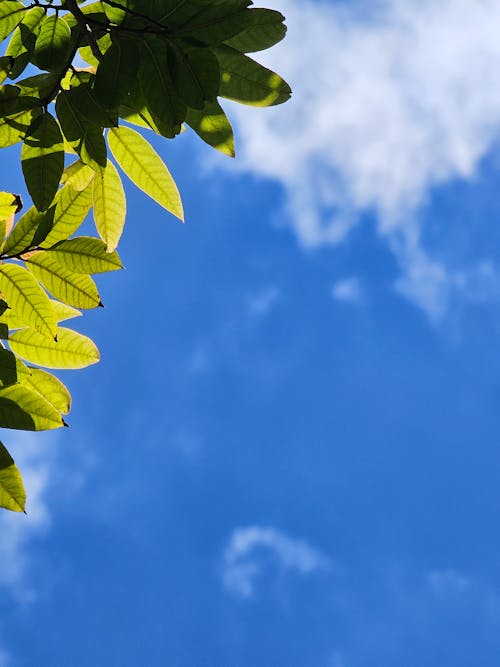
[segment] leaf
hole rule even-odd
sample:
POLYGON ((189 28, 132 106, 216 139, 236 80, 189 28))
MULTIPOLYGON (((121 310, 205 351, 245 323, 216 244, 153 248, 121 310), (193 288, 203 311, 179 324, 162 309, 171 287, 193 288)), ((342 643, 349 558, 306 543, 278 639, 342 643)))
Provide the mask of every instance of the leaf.
POLYGON ((136 131, 126 127, 120 127, 110 129, 108 136, 109 147, 119 165, 136 186, 142 190, 155 201, 178 218, 184 221, 184 216, 182 204, 176 184, 166 166, 151 145, 136 131))
POLYGON ((186 119, 187 124, 195 131, 202 140, 219 151, 231 157, 235 157, 235 150, 233 130, 230 122, 222 108, 218 102, 207 102, 202 112, 193 109, 189 109, 186 119))
POLYGON ((5 387, 24 381, 31 373, 24 363, 19 360, 11 351, 0 347, 0 387, 5 387))
POLYGON ((73 189, 77 191, 83 191, 89 186, 95 177, 95 173, 89 166, 84 164, 81 160, 77 160, 67 167, 66 167, 61 178, 61 184, 68 184, 73 189))
MULTIPOLYGON (((134 91, 135 95, 126 103, 131 105, 138 114, 145 114, 144 123, 164 136, 172 138, 179 133, 181 124, 186 116, 187 109, 185 103, 178 97, 168 70, 167 48, 163 40, 151 39, 143 42, 138 76, 143 99, 140 100, 143 104, 138 104, 140 96, 134 91)), ((130 115, 125 115, 126 119, 132 122, 130 115)))
POLYGON ((64 422, 59 412, 38 393, 22 384, 17 384, 0 390, 0 427, 31 431, 38 431, 54 429, 64 426, 64 422))
POLYGON ((183 101, 190 107, 194 109, 203 109, 206 100, 214 101, 218 95, 220 83, 220 69, 218 61, 213 52, 206 48, 193 49, 186 51, 178 44, 173 43, 168 52, 169 57, 168 62, 171 75, 177 92, 183 101))
POLYGON ((35 205, 40 212, 48 209, 54 198, 64 169, 64 141, 58 124, 54 118, 49 112, 45 111, 32 122, 25 138, 22 151, 22 167, 27 187, 35 205))
POLYGON ((285 37, 287 29, 283 22, 285 18, 281 13, 276 11, 262 8, 257 8, 246 11, 246 19, 247 27, 241 32, 230 39, 225 41, 225 44, 244 53, 255 52, 270 48, 280 41, 285 37))
POLYGON ((84 163, 88 165, 95 171, 100 172, 106 165, 106 155, 107 151, 106 146, 101 128, 86 120, 80 113, 78 107, 73 103, 72 91, 61 91, 57 97, 56 106, 56 112, 65 137, 84 163))
POLYGON ((226 46, 221 46, 214 49, 221 68, 221 82, 219 94, 223 97, 245 104, 263 107, 272 106, 286 102, 291 97, 291 90, 288 84, 277 74, 267 69, 250 58, 236 50, 226 46))
POLYGON ((71 407, 71 395, 67 388, 58 378, 44 370, 33 367, 28 368, 29 373, 23 380, 24 385, 37 392, 47 401, 60 413, 63 415, 69 414, 71 407))
POLYGON ((93 342, 89 338, 69 329, 58 327, 57 334, 57 343, 42 336, 35 330, 27 328, 13 333, 9 339, 9 344, 13 352, 29 362, 55 369, 78 369, 86 367, 99 362, 99 351, 93 342))
POLYGON ((32 245, 35 234, 46 218, 46 214, 39 212, 34 206, 23 214, 6 240, 3 251, 6 256, 15 256, 29 249, 32 245))
MULTIPOLYGON (((3 311, 0 317, 0 325, 5 325, 12 330, 29 327, 29 322, 13 309, 9 308, 7 310, 3 311)), ((71 318, 78 317, 82 315, 80 311, 62 302, 51 299, 50 300, 55 317, 57 323, 71 318)))
POLYGON ((18 211, 19 201, 20 198, 16 195, 6 192, 0 192, 0 221, 5 221, 18 211))
POLYGON ((7 55, 0 57, 0 84, 4 82, 9 75, 13 67, 15 62, 13 57, 7 55))
POLYGON ((24 111, 25 110, 6 116, 0 116, 0 148, 8 147, 17 143, 23 140, 30 126, 35 118, 40 114, 40 110, 24 111))
POLYGON ((88 237, 78 237, 70 240, 60 242, 47 251, 57 262, 75 273, 88 274, 102 273, 117 270, 123 268, 117 252, 107 252, 106 244, 99 239, 88 237))
POLYGON ((0 441, 0 507, 16 512, 25 512, 26 493, 20 472, 11 456, 3 444, 0 441))
POLYGON ((38 244, 46 248, 50 247, 55 244, 70 237, 82 224, 90 209, 92 204, 92 180, 96 172, 92 172, 92 178, 84 189, 77 189, 73 188, 73 180, 70 178, 63 187, 58 192, 54 202, 54 207, 50 209, 50 214, 47 218, 49 225, 48 229, 50 230, 47 235, 39 240, 38 244))
POLYGON ((18 312, 22 318, 26 320, 30 326, 49 338, 54 338, 56 334, 56 321, 50 300, 27 270, 23 267, 16 265, 3 263, 0 267, 0 289, 10 307, 18 312))
POLYGON ((20 22, 26 9, 21 3, 13 0, 2 0, 0 3, 0 42, 4 40, 16 27, 20 22))
POLYGON ((74 273, 63 266, 47 251, 33 252, 26 261, 28 269, 53 296, 67 304, 76 308, 87 309, 98 307, 101 303, 97 288, 93 280, 87 275, 74 273))
POLYGON ((26 12, 22 20, 13 33, 6 50, 6 55, 14 58, 13 66, 9 75, 13 79, 17 78, 24 70, 29 63, 33 55, 35 47, 36 40, 39 33, 41 24, 45 16, 45 10, 41 7, 34 7, 26 12))
POLYGON ((99 65, 94 80, 94 95, 100 105, 106 109, 116 109, 121 102, 125 100, 131 89, 135 84, 139 62, 139 47, 135 40, 128 39, 116 39, 106 52, 102 61, 99 65))
POLYGON ((125 222, 126 214, 126 197, 120 175, 112 162, 108 160, 106 168, 102 177, 98 176, 93 181, 93 211, 95 223, 99 235, 106 245, 108 252, 113 252, 117 246, 121 236, 125 222))
POLYGON ((50 71, 59 71, 65 66, 71 49, 71 31, 67 22, 56 15, 51 15, 45 17, 41 24, 40 31, 36 40, 35 47, 35 63, 40 69, 50 71))

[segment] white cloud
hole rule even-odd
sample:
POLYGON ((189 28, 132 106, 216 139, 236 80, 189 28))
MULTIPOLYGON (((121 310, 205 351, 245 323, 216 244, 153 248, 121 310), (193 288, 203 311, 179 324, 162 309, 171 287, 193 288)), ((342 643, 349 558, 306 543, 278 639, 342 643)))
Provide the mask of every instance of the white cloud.
POLYGON ((332 566, 329 559, 319 551, 302 540, 291 538, 272 527, 250 526, 234 529, 224 553, 222 572, 223 583, 227 591, 238 597, 250 598, 254 595, 256 580, 263 571, 262 556, 267 555, 272 557, 279 568, 283 570, 294 571, 302 575, 309 575, 316 572, 327 570, 332 566))
POLYGON ((45 535, 50 525, 50 513, 47 503, 46 496, 55 460, 54 442, 50 443, 46 437, 44 443, 38 435, 20 432, 10 437, 9 449, 22 473, 27 493, 27 516, 0 510, 0 533, 2 537, 0 541, 0 587, 19 602, 27 602, 34 598, 35 592, 30 581, 30 569, 34 542, 45 535))
POLYGON ((340 302, 353 304, 358 303, 362 300, 362 290, 359 279, 360 278, 354 276, 340 280, 335 283, 332 288, 332 295, 334 299, 340 302))
MULTIPOLYGON (((468 300, 476 300, 477 292, 470 285, 475 283, 477 267, 452 268, 445 257, 431 256, 424 247, 419 214, 436 187, 459 179, 474 180, 480 160, 493 148, 500 135, 500 90, 497 73, 500 68, 500 4, 495 0, 354 0, 348 4, 307 0, 273 0, 273 7, 284 11, 289 29, 287 40, 267 53, 257 54, 259 60, 281 72, 290 82, 295 92, 291 102, 275 109, 249 110, 235 105, 229 112, 237 121, 238 148, 238 167, 281 183, 286 190, 289 218, 301 243, 306 247, 340 243, 366 213, 375 213, 380 234, 389 244, 401 265, 400 291, 420 305, 436 320, 444 314, 453 294, 459 293, 468 300)), ((495 271, 494 283, 500 283, 495 271)))
POLYGON ((280 297, 280 293, 278 288, 274 286, 269 286, 252 294, 248 299, 248 312, 251 318, 257 319, 266 316, 278 302, 280 297))

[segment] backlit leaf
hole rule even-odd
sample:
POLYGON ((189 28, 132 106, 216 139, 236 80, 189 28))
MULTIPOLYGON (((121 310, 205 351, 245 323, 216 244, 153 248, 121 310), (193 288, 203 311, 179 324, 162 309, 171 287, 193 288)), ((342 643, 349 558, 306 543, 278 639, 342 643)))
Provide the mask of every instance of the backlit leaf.
POLYGON ((3 263, 0 267, 0 289, 10 307, 18 312, 22 318, 29 322, 30 326, 49 338, 54 338, 56 331, 56 321, 50 300, 27 270, 23 267, 13 264, 3 263))
POLYGON ((109 146, 118 164, 132 181, 155 201, 181 220, 184 219, 183 207, 176 184, 166 166, 151 145, 136 131, 126 127, 120 127, 110 129, 108 136, 109 146))
POLYGON ((89 338, 69 329, 58 327, 57 334, 57 342, 44 337, 33 329, 22 329, 12 334, 9 339, 9 344, 13 352, 29 362, 53 369, 77 369, 89 366, 99 361, 99 351, 93 342, 89 338))
POLYGON ((23 384, 17 384, 0 390, 0 427, 5 428, 33 431, 39 431, 59 428, 65 425, 59 412, 46 400, 39 393, 34 391, 23 384))
POLYGON ((0 442, 0 507, 16 512, 25 512, 26 494, 21 475, 14 461, 4 445, 0 442))
POLYGON ((93 211, 95 223, 99 235, 106 245, 108 252, 113 252, 117 246, 121 236, 125 222, 126 212, 126 197, 120 175, 112 162, 108 160, 103 176, 96 176, 93 183, 93 211))
POLYGON ((28 269, 55 298, 76 308, 87 309, 98 307, 101 303, 97 288, 93 280, 87 275, 72 272, 57 262, 50 252, 46 251, 33 252, 26 261, 28 269))

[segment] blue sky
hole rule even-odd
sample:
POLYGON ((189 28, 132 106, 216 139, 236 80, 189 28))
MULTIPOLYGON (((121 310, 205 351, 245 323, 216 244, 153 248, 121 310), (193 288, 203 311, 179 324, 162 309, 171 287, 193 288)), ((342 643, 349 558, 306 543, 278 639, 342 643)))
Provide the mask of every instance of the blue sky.
MULTIPOLYGON (((262 59, 290 79, 295 98, 277 110, 228 109, 235 121, 239 153, 235 162, 213 155, 187 133, 174 142, 156 142, 182 189, 188 220, 183 227, 129 186, 129 219, 120 252, 127 270, 99 280, 105 308, 84 315, 77 327, 98 342, 103 362, 85 371, 61 374, 75 397, 68 430, 46 434, 4 433, 3 438, 24 470, 31 500, 28 517, 0 516, 0 667, 174 666, 182 667, 497 667, 500 662, 499 400, 500 384, 499 164, 500 94, 496 79, 500 64, 500 9, 496 2, 387 0, 378 3, 275 0, 288 19, 289 39, 262 59)), ((18 156, 14 150, 2 157, 2 189, 20 190, 21 181, 11 168, 18 156)))

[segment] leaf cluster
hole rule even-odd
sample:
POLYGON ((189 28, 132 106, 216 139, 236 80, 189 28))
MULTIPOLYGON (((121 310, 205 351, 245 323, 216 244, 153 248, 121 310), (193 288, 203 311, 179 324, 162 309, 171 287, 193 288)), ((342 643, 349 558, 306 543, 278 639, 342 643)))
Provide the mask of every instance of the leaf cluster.
MULTIPOLYGON (((229 156, 235 155, 233 130, 220 102, 221 98, 259 107, 278 105, 291 97, 288 83, 248 55, 277 44, 285 35, 284 17, 277 11, 252 7, 250 0, 45 0, 0 0, 0 42, 4 43, 0 58, 0 148, 20 144, 22 171, 33 205, 18 218, 22 203, 17 195, 0 191, 0 428, 40 430, 62 427, 72 399, 65 385, 47 369, 83 368, 99 361, 99 353, 93 341, 60 323, 80 315, 82 310, 102 305, 93 275, 122 268, 117 248, 126 218, 126 199, 121 173, 172 215, 184 220, 182 200, 170 171, 144 135, 149 131, 172 140, 188 126, 207 144, 229 156), (96 237, 77 234, 91 210, 95 224, 96 237)), ((23 512, 25 495, 20 474, 5 447, 0 442, 0 506, 23 512)))

